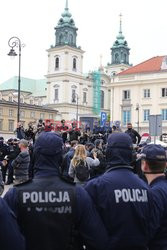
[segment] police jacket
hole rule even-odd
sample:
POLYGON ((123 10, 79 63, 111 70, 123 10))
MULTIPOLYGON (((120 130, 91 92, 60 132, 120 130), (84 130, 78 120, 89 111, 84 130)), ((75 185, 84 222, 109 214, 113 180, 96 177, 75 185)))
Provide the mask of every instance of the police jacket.
POLYGON ((5 156, 9 154, 9 146, 8 146, 2 142, 0 142, 0 161, 2 161, 3 160, 5 156))
POLYGON ((152 220, 152 198, 149 192, 149 188, 138 176, 134 174, 129 166, 118 166, 111 169, 103 175, 99 177, 88 182, 85 188, 92 198, 96 205, 99 212, 108 231, 110 236, 110 240, 109 249, 114 250, 147 249, 148 242, 154 230, 154 225, 150 225, 152 220))
POLYGON ((85 244, 93 249, 99 249, 103 250, 108 248, 106 245, 108 240, 107 233, 101 220, 87 192, 81 187, 64 181, 59 177, 58 168, 58 156, 50 158, 40 155, 36 162, 35 169, 35 178, 30 182, 16 186, 5 195, 5 199, 9 205, 14 211, 16 214, 18 222, 26 239, 27 250, 62 250, 81 249, 75 245, 80 236, 85 244))
POLYGON ((1 197, 0 200, 0 242, 0 249, 5 250, 25 250, 25 243, 24 239, 19 230, 19 228, 17 224, 16 218, 14 214, 9 208, 6 203, 1 197))
POLYGON ((155 235, 153 238, 152 240, 151 238, 149 249, 152 250, 163 250, 167 249, 167 180, 165 176, 160 176, 155 179, 150 183, 152 194, 153 194, 157 219, 159 216, 160 222, 161 222, 156 234, 155 235))

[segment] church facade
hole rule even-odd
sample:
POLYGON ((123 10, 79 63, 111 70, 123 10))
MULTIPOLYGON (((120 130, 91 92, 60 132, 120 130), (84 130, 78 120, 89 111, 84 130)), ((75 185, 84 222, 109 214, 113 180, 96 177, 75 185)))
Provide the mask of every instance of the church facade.
POLYGON ((129 62, 129 48, 122 33, 121 24, 120 25, 120 31, 116 41, 111 49, 111 64, 109 64, 105 67, 99 67, 101 85, 99 94, 100 102, 100 111, 98 115, 93 112, 94 104, 94 91, 95 91, 93 79, 93 73, 84 74, 83 69, 84 51, 77 44, 77 28, 71 14, 70 14, 68 6, 68 1, 66 0, 66 4, 65 9, 55 29, 55 45, 48 49, 48 71, 46 76, 47 80, 47 103, 49 107, 54 108, 59 111, 60 117, 66 120, 78 120, 82 117, 99 117, 100 112, 105 112, 110 116, 111 94, 111 89, 110 85, 111 81, 111 75, 117 73, 130 67, 129 62))

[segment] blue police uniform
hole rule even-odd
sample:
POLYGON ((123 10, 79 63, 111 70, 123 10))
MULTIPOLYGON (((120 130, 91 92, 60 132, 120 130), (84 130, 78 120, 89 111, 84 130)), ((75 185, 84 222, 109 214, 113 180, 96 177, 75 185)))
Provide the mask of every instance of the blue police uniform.
POLYGON ((109 136, 106 156, 108 171, 101 176, 88 182, 85 188, 92 198, 109 233, 110 237, 109 249, 114 250, 147 249, 148 243, 150 238, 154 232, 156 222, 153 217, 151 211, 153 202, 152 197, 149 191, 149 187, 138 176, 133 173, 133 169, 129 166, 132 159, 132 140, 126 133, 115 133, 109 136), (152 220, 152 225, 149 224, 152 220))
POLYGON ((16 218, 14 214, 7 205, 5 201, 1 198, 0 199, 0 241, 0 249, 5 250, 25 250, 25 243, 24 239, 19 230, 19 228, 17 224, 16 218))
POLYGON ((166 164, 166 153, 164 148, 160 145, 151 145, 151 144, 145 146, 141 153, 141 158, 147 161, 148 167, 151 162, 152 162, 151 166, 153 167, 149 168, 148 172, 144 172, 148 177, 151 173, 153 177, 154 176, 151 182, 149 183, 153 197, 154 201, 154 206, 156 217, 159 218, 160 224, 156 233, 152 239, 151 240, 149 246, 149 250, 166 250, 167 248, 167 178, 164 173, 164 169, 166 164), (159 166, 160 165, 158 164, 162 162, 163 163, 159 166), (160 168, 162 170, 157 170, 160 168))
POLYGON ((59 169, 61 160, 62 144, 62 139, 54 133, 50 132, 47 133, 43 132, 36 141, 34 149, 35 164, 34 171, 34 179, 30 182, 16 186, 5 195, 5 199, 16 215, 19 224, 25 237, 27 250, 54 250, 79 249, 77 243, 80 235, 83 242, 91 249, 107 249, 108 239, 107 233, 91 199, 87 193, 82 187, 63 181, 59 176, 59 169))
POLYGON ((154 199, 155 207, 157 212, 156 213, 159 218, 161 223, 157 231, 157 232, 153 238, 150 242, 149 247, 150 250, 166 250, 167 248, 167 180, 165 176, 162 176, 158 177, 151 182, 150 185, 154 199))

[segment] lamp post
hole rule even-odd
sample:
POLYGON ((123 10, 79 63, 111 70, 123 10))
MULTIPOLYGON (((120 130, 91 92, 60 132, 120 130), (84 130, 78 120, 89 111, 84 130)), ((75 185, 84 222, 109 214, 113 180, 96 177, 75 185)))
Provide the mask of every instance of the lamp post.
POLYGON ((136 111, 138 112, 137 115, 138 116, 137 120, 137 124, 138 134, 139 132, 139 103, 137 103, 136 106, 136 111))
POLYGON ((19 38, 14 36, 15 37, 11 37, 8 42, 9 47, 11 48, 9 54, 8 52, 8 56, 14 57, 18 55, 17 54, 14 49, 14 47, 18 47, 19 53, 19 65, 18 80, 18 103, 17 118, 17 123, 21 122, 20 121, 20 91, 21 79, 20 75, 21 69, 21 49, 22 45, 20 40, 19 38))

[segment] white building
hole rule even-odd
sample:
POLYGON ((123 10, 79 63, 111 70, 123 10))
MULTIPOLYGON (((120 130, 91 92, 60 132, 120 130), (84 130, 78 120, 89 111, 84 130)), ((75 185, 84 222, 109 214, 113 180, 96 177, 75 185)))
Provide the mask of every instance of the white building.
POLYGON ((133 125, 140 128, 140 132, 148 132, 149 128, 149 115, 153 115, 162 114, 163 123, 162 128, 163 128, 163 132, 167 131, 167 56, 158 56, 150 59, 126 70, 113 77, 111 81, 111 120, 117 120, 121 121, 122 127, 125 129, 127 122, 132 122, 133 125))

